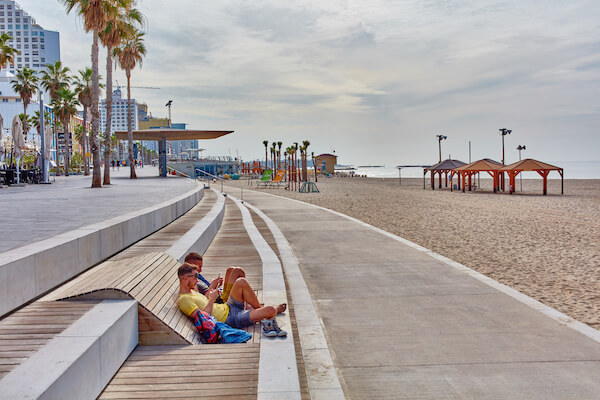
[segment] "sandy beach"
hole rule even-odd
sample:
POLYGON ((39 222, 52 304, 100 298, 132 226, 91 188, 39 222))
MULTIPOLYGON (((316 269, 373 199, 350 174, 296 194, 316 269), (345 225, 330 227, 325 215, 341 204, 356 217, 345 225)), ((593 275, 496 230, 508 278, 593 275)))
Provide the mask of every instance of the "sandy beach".
MULTIPOLYGON (((318 179, 319 193, 306 194, 279 189, 266 189, 268 192, 316 204, 356 218, 421 245, 484 274, 595 328, 600 329, 600 251, 598 235, 600 231, 600 180, 564 180, 565 195, 560 195, 560 180, 549 180, 548 196, 542 196, 542 180, 523 180, 524 192, 513 195, 492 193, 484 190, 491 185, 491 181, 481 179, 482 190, 464 193, 445 189, 439 190, 423 189, 423 179, 402 179, 402 185, 395 179, 333 177, 318 179)), ((237 184, 248 188, 246 181, 237 184)))

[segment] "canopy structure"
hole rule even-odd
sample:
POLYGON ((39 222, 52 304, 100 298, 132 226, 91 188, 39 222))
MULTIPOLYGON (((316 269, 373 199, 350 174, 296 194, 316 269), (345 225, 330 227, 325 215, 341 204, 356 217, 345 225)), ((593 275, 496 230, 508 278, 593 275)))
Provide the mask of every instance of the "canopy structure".
MULTIPOLYGON (((133 141, 147 140, 158 141, 159 143, 159 167, 161 176, 166 176, 167 157, 166 156, 166 141, 181 140, 210 139, 215 139, 234 132, 235 131, 216 131, 192 130, 165 128, 161 128, 157 129, 150 129, 133 131, 133 141)), ((115 133, 116 138, 120 140, 128 140, 127 131, 119 131, 115 133)))
POLYGON ((516 176, 523 171, 534 171, 539 173, 543 179, 543 195, 547 195, 547 176, 552 171, 558 171, 561 177, 561 194, 564 194, 564 171, 562 168, 555 166, 533 159, 525 159, 499 169, 501 173, 507 172, 509 177, 511 195, 515 190, 515 186, 516 176))
MULTIPOLYGON (((434 165, 424 168, 423 184, 425 189, 425 176, 429 170, 431 178, 431 187, 433 191, 435 188, 435 175, 438 174, 439 176, 439 188, 443 187, 442 186, 442 175, 446 176, 445 177, 445 187, 448 187, 448 176, 454 168, 460 167, 466 164, 460 160, 446 159, 434 165)), ((460 187, 460 180, 459 185, 460 187)))
MULTIPOLYGON (((496 161, 486 158, 462 166, 454 169, 451 173, 451 181, 454 174, 458 174, 462 179, 462 191, 464 192, 466 187, 468 186, 469 192, 473 186, 472 177, 476 174, 482 172, 487 172, 493 179, 493 186, 494 192, 498 191, 500 183, 500 178, 501 172, 499 171, 504 165, 496 161)), ((459 188, 460 186, 460 179, 459 181, 459 188)))

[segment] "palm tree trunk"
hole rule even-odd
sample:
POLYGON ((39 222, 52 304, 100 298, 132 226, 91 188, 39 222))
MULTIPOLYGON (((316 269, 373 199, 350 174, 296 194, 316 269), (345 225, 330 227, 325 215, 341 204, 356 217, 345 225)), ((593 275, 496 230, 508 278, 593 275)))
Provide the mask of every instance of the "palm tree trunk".
POLYGON ((69 176, 70 158, 70 150, 69 152, 70 142, 68 124, 68 119, 65 118, 62 122, 63 126, 64 134, 64 143, 65 171, 65 176, 69 176))
POLYGON ((88 148, 88 143, 87 126, 87 115, 88 111, 86 106, 84 106, 83 117, 83 145, 84 167, 84 175, 89 177, 90 173, 89 164, 89 160, 87 156, 88 148))
POLYGON ((106 88, 106 120, 104 142, 104 178, 103 185, 110 185, 110 162, 111 150, 110 145, 112 129, 112 54, 111 56, 112 48, 107 46, 107 56, 106 69, 107 73, 106 88))
POLYGON ((133 137, 132 126, 133 110, 131 106, 130 76, 131 74, 128 69, 127 74, 127 94, 128 98, 127 107, 128 129, 128 149, 130 169, 130 179, 136 179, 137 177, 136 175, 133 154, 133 137))
POLYGON ((98 64, 99 51, 98 42, 98 32, 94 31, 93 35, 92 56, 92 100, 91 105, 92 127, 90 138, 92 143, 91 147, 93 158, 93 167, 92 188, 97 188, 101 187, 100 152, 98 133, 100 124, 98 103, 99 99, 99 87, 98 64))

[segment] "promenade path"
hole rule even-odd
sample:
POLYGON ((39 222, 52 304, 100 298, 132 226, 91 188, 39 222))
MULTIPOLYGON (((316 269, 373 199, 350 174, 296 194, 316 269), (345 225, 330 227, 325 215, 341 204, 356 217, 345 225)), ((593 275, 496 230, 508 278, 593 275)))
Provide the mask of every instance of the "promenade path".
MULTIPOLYGON (((571 328, 578 325, 558 314, 554 319, 534 308, 553 314, 551 310, 466 268, 364 224, 307 204, 251 190, 243 190, 244 203, 256 206, 276 223, 292 247, 325 331, 327 342, 346 397, 354 399, 600 399, 600 333, 580 324, 579 331, 571 328)), ((226 192, 233 196, 240 197, 240 188, 226 187, 226 192)), ((296 310, 297 325, 301 326, 300 310, 296 310)))
POLYGON ((111 170, 111 185, 96 189, 90 189, 91 177, 80 175, 66 177, 58 176, 55 183, 48 185, 28 185, 24 187, 0 187, 0 253, 9 250, 52 237, 59 234, 157 204, 175 197, 195 188, 197 184, 191 180, 179 177, 159 178, 157 167, 146 166, 135 170, 139 179, 129 180, 129 168, 122 167, 118 170, 111 170))

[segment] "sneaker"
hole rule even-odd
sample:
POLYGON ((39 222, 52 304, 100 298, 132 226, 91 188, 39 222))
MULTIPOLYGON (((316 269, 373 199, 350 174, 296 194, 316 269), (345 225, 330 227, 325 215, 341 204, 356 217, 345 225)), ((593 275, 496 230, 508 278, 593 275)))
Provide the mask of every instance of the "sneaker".
POLYGON ((278 328, 274 319, 265 319, 261 321, 263 334, 268 337, 274 337, 278 336, 279 328, 278 328))
POLYGON ((273 319, 273 324, 277 332, 277 336, 282 337, 283 337, 287 336, 287 332, 279 328, 278 324, 277 323, 276 319, 273 319))

